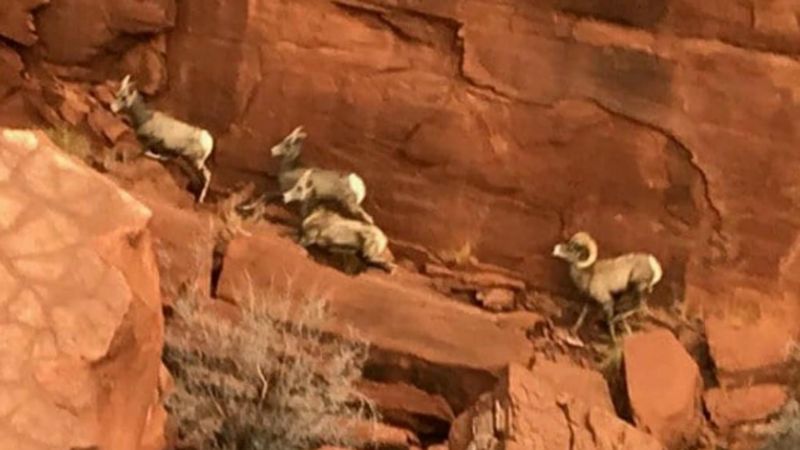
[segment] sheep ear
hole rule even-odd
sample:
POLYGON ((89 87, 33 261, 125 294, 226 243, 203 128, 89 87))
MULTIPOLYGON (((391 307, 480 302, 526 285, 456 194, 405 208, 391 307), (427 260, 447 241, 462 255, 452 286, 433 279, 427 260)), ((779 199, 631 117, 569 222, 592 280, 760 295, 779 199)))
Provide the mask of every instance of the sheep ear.
POLYGON ((130 80, 131 76, 130 74, 126 74, 124 78, 122 80, 120 84, 120 90, 124 90, 129 87, 131 83, 130 80))

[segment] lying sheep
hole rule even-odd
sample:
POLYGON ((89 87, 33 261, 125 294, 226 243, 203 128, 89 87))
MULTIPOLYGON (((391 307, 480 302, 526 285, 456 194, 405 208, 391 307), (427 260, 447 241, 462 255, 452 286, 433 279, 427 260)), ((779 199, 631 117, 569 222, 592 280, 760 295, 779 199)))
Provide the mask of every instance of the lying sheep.
POLYGON ((363 179, 353 172, 347 173, 316 168, 306 168, 300 166, 298 160, 301 149, 307 135, 303 130, 302 126, 298 126, 278 144, 271 148, 271 156, 282 157, 278 174, 279 187, 283 193, 283 202, 288 203, 295 201, 301 201, 301 215, 304 217, 320 203, 336 204, 346 216, 363 221, 369 224, 374 224, 373 218, 360 206, 366 195, 366 187, 363 179))
POLYGON ((386 236, 377 226, 356 220, 344 218, 339 214, 324 207, 317 207, 302 221, 300 243, 304 247, 315 245, 334 253, 342 253, 357 254, 368 263, 382 269, 391 274, 396 269, 396 265, 391 260, 391 254, 387 249, 388 240, 386 236))
POLYGON ((174 158, 182 159, 198 172, 202 179, 202 187, 197 197, 198 204, 203 202, 210 184, 211 172, 205 165, 214 148, 214 140, 211 134, 206 130, 186 124, 164 113, 149 109, 134 84, 130 79, 130 75, 126 75, 123 79, 114 99, 110 105, 112 112, 117 113, 123 111, 131 120, 137 136, 146 148, 146 155, 162 161, 174 158))
MULTIPOLYGON (((577 288, 600 304, 605 314, 612 340, 616 341, 615 323, 621 319, 627 328, 625 319, 631 312, 619 317, 614 316, 615 301, 623 295, 631 294, 640 300, 640 309, 645 306, 645 294, 652 293, 654 286, 662 279, 663 271, 658 261, 653 255, 646 253, 631 253, 612 258, 598 260, 598 247, 593 238, 586 232, 577 232, 567 242, 557 244, 551 254, 570 263, 570 275, 577 288)), ((584 321, 588 308, 588 304, 583 307, 579 317, 572 331, 576 333, 584 321)))

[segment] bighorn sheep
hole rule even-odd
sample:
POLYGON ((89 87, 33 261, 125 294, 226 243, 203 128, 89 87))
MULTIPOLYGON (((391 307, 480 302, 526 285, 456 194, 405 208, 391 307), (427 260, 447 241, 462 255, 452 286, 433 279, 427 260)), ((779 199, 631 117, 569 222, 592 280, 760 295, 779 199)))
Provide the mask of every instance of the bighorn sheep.
POLYGON ((197 197, 198 203, 202 203, 207 193, 211 178, 211 172, 205 165, 214 148, 214 139, 208 131, 188 124, 161 112, 149 109, 134 84, 130 79, 130 75, 126 75, 122 80, 114 99, 110 105, 112 112, 117 113, 123 111, 131 120, 137 135, 146 148, 145 154, 150 157, 161 161, 176 158, 180 158, 189 164, 202 178, 202 187, 197 197))
POLYGON ((299 165, 298 158, 307 134, 303 131, 302 126, 298 126, 278 144, 272 147, 270 151, 273 157, 281 157, 278 179, 284 202, 301 201, 301 217, 305 217, 320 203, 336 204, 346 216, 363 221, 369 224, 374 224, 374 220, 361 206, 366 194, 366 187, 362 178, 353 172, 347 173, 316 168, 306 168, 299 165))
MULTIPOLYGON (((593 238, 587 233, 582 231, 574 234, 567 242, 556 244, 551 254, 570 263, 570 275, 577 288, 600 304, 605 314, 612 340, 616 341, 615 325, 620 319, 628 330, 625 320, 627 316, 645 307, 645 294, 652 293, 654 286, 662 279, 663 271, 658 261, 653 255, 646 253, 629 253, 617 257, 598 260, 598 247, 593 238), (633 294, 640 302, 640 307, 615 318, 614 306, 617 299, 623 294, 633 294)), ((580 328, 585 318, 589 305, 585 304, 573 328, 574 333, 580 328)))
POLYGON ((315 245, 335 253, 355 253, 364 259, 367 263, 380 268, 391 274, 397 266, 392 261, 387 247, 388 241, 387 237, 377 226, 356 220, 344 218, 339 214, 324 207, 317 207, 302 221, 300 243, 304 247, 315 245))

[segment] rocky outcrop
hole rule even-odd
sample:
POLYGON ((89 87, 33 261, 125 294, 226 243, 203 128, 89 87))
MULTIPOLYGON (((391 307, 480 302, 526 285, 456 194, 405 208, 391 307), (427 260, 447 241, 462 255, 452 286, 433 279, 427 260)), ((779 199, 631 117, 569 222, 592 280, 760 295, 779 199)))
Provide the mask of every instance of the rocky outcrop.
POLYGON ((792 364, 798 364, 792 358, 791 347, 798 337, 797 328, 797 317, 790 313, 785 315, 765 314, 761 317, 737 318, 726 318, 712 317, 705 321, 706 332, 708 339, 710 352, 715 364, 717 376, 721 384, 726 387, 740 386, 754 380, 778 381, 787 382, 785 369, 792 364))
POLYGON ((353 277, 315 263, 300 246, 288 239, 264 234, 257 236, 236 238, 228 246, 216 294, 221 298, 233 301, 244 301, 251 291, 261 295, 256 301, 269 302, 269 295, 290 295, 294 297, 319 296, 328 299, 331 321, 327 324, 329 331, 346 336, 352 326, 372 345, 372 355, 366 371, 368 377, 384 382, 410 381, 423 390, 444 396, 457 413, 470 405, 479 394, 494 385, 494 374, 510 362, 527 363, 532 354, 532 347, 526 336, 526 328, 535 324, 515 321, 454 302, 422 284, 420 278, 404 272, 390 278, 374 273, 353 277))
POLYGON ((786 403, 788 399, 786 388, 782 386, 773 384, 765 384, 727 390, 720 388, 709 389, 704 395, 704 402, 713 422, 719 427, 724 428, 747 422, 752 422, 762 420, 779 411, 786 403))
POLYGON ((169 29, 174 23, 176 7, 174 0, 103 0, 99 1, 71 0, 58 0, 52 2, 37 15, 38 33, 41 39, 41 48, 48 61, 68 65, 82 64, 89 65, 103 60, 112 61, 116 58, 120 48, 131 47, 131 43, 125 44, 124 35, 149 35, 169 29))
POLYGON ((606 410, 612 414, 616 413, 606 381, 600 373, 592 370, 565 363, 549 361, 538 357, 530 371, 533 375, 549 384, 556 392, 563 392, 581 400, 585 405, 606 410))
POLYGON ((628 396, 637 426, 658 437, 667 448, 680 449, 692 446, 698 438, 702 421, 700 395, 702 391, 702 382, 697 364, 682 346, 672 333, 666 330, 660 330, 644 333, 637 333, 626 338, 624 344, 624 367, 628 396))
POLYGON ((163 412, 160 401, 159 374, 163 329, 158 274, 147 225, 151 212, 129 195, 53 146, 41 132, 0 129, 0 313, 5 318, 0 329, 0 358, 3 362, 0 372, 0 448, 50 449, 85 448, 111 448, 123 450, 156 450, 163 445, 163 412))
POLYGON ((582 227, 599 237, 605 254, 642 248, 652 251, 665 263, 666 279, 656 296, 681 298, 684 281, 728 293, 728 273, 748 274, 761 288, 798 275, 780 268, 798 239, 797 132, 789 125, 798 119, 793 83, 800 66, 791 56, 797 49, 793 5, 701 6, 682 0, 665 0, 653 3, 617 2, 613 7, 590 1, 517 2, 443 1, 425 5, 384 1, 341 0, 304 3, 238 4, 219 9, 203 2, 184 3, 170 37, 168 64, 174 84, 167 102, 172 110, 215 131, 220 136, 217 163, 240 178, 275 169, 266 149, 297 124, 304 124, 310 133, 305 157, 312 161, 359 172, 371 188, 366 203, 390 236, 441 250, 455 250, 469 242, 479 259, 522 272, 531 285, 556 290, 568 287, 565 271, 548 257, 553 241, 582 227), (224 59, 230 64, 208 67, 206 59, 224 59))
POLYGON ((45 4, 49 3, 49 0, 14 0, 6 4, 0 13, 0 36, 22 45, 30 46, 36 43, 38 39, 34 22, 33 14, 34 10, 45 4))
POLYGON ((619 419, 611 412, 602 407, 586 405, 582 399, 558 390, 523 367, 511 364, 506 370, 494 390, 485 395, 471 408, 458 418, 451 429, 449 450, 488 449, 501 448, 511 450, 544 449, 627 450, 660 450, 664 448, 656 439, 638 430, 619 419))
POLYGON ((445 400, 440 396, 430 394, 406 383, 375 383, 364 380, 359 385, 359 391, 371 399, 374 403, 381 415, 382 420, 391 424, 412 430, 429 441, 431 437, 445 438, 454 418, 453 411, 445 400))

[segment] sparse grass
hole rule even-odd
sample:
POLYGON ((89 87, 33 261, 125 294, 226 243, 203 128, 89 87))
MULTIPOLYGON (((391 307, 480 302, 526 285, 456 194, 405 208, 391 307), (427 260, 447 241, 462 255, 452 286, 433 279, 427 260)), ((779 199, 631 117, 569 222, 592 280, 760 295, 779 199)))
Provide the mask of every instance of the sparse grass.
MULTIPOLYGON (((226 244, 238 236, 248 236, 251 234, 243 228, 246 220, 237 208, 252 194, 252 185, 249 188, 232 192, 232 193, 218 203, 217 210, 223 226, 218 231, 218 241, 223 244, 226 244)), ((263 216, 263 207, 260 203, 256 205, 254 217, 257 218, 263 216)))
POLYGON ((795 400, 791 400, 785 407, 780 417, 776 419, 774 423, 769 425, 772 431, 770 436, 760 450, 793 450, 800 449, 800 404, 795 400))
POLYGON ((164 358, 176 381, 176 391, 167 399, 167 406, 179 429, 178 448, 204 450, 274 449, 279 450, 307 450, 323 444, 348 446, 365 438, 358 435, 355 424, 377 423, 377 414, 371 402, 354 388, 368 351, 368 344, 354 336, 346 340, 326 336, 318 330, 325 319, 325 302, 319 300, 291 301, 284 296, 250 295, 243 301, 240 320, 230 321, 199 307, 191 298, 176 301, 174 321, 167 328, 164 358))
POLYGON ((94 152, 91 141, 82 133, 76 129, 65 126, 53 127, 43 130, 54 143, 66 153, 71 155, 87 163, 91 162, 94 152))

